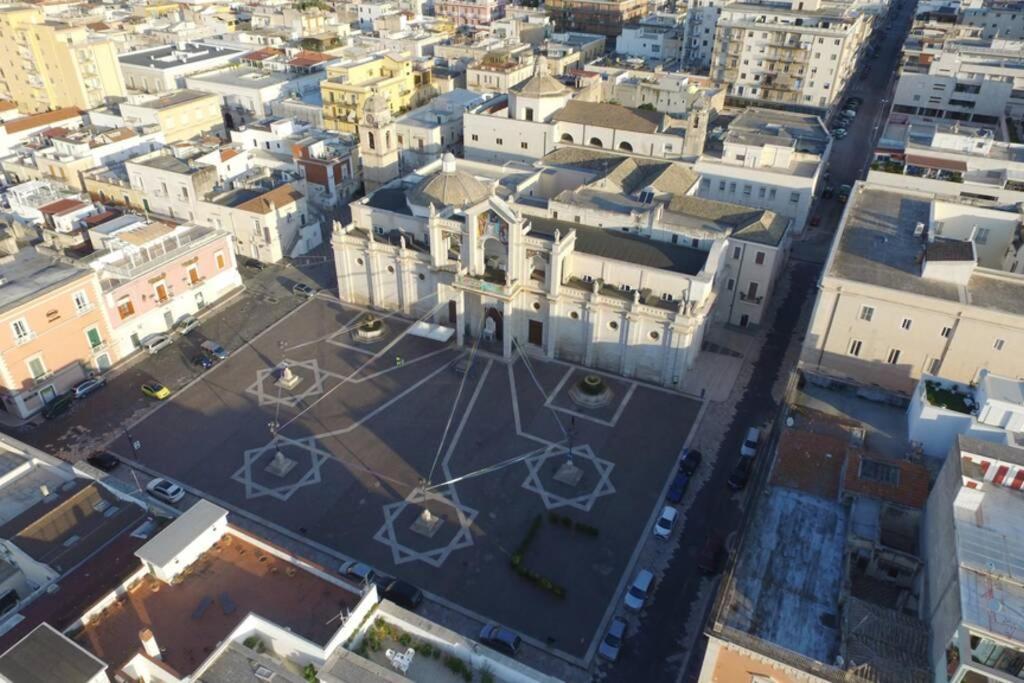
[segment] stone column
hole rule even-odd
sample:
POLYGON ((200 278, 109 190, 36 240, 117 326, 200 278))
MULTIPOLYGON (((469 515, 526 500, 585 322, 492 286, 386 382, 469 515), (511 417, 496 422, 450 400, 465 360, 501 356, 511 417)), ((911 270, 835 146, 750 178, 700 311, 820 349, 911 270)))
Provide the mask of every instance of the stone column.
POLYGON ((464 346, 465 340, 465 293, 460 289, 456 291, 455 299, 456 305, 456 333, 457 345, 460 347, 464 346))
POLYGON ((507 301, 502 303, 503 327, 503 358, 508 359, 512 358, 512 352, 513 348, 512 343, 515 325, 515 318, 513 310, 513 305, 511 301, 507 301))
POLYGON ((408 263, 410 259, 406 245, 404 236, 400 236, 396 262, 396 278, 399 300, 399 305, 402 311, 407 315, 410 313, 411 307, 410 303, 411 297, 411 289, 409 279, 409 270, 408 263))
POLYGON ((560 306, 557 299, 549 296, 548 300, 547 315, 545 328, 546 337, 544 341, 545 351, 545 355, 550 359, 554 359, 556 351, 556 337, 558 333, 558 324, 560 320, 560 306))

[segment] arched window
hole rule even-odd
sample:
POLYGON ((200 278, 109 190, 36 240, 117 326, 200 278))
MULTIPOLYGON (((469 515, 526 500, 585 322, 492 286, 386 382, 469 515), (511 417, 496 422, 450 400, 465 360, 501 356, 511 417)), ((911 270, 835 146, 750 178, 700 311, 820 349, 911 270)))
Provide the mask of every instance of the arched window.
POLYGON ((564 133, 561 137, 561 141, 563 142, 572 143, 574 142, 572 135, 568 133, 564 133))
POLYGON ((598 147, 603 147, 602 141, 598 138, 593 136, 590 140, 590 145, 598 147))
POLYGON ((368 143, 369 147, 371 150, 375 149, 375 137, 373 132, 368 132, 368 143))
POLYGON ((630 152, 634 151, 633 150, 633 146, 628 142, 624 141, 619 144, 619 150, 630 152))
POLYGON ((390 150, 391 146, 391 137, 390 130, 386 131, 385 132, 385 142, 386 140, 385 148, 386 150, 390 150))

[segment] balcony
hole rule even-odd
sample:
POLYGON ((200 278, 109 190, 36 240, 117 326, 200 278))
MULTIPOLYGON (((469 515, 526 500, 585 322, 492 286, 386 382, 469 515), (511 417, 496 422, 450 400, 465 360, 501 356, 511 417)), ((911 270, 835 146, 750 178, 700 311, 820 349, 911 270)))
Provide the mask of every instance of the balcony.
POLYGON ((16 346, 21 346, 30 342, 36 338, 36 333, 30 331, 25 334, 17 335, 15 339, 16 346))
POLYGON ((107 340, 102 340, 96 344, 92 344, 90 347, 91 352, 94 356, 106 351, 108 347, 107 340))
POLYGON ((741 292, 740 295, 740 300, 745 302, 750 303, 757 305, 762 304, 764 297, 762 296, 751 296, 750 294, 741 292))
POLYGON ((513 297, 519 286, 518 281, 508 285, 504 285, 504 275, 502 271, 500 279, 496 276, 498 271, 486 273, 483 277, 464 274, 457 274, 454 281, 455 285, 462 288, 505 298, 513 297))
POLYGON ((76 306, 76 316, 80 317, 94 310, 95 306, 90 302, 80 306, 76 306))

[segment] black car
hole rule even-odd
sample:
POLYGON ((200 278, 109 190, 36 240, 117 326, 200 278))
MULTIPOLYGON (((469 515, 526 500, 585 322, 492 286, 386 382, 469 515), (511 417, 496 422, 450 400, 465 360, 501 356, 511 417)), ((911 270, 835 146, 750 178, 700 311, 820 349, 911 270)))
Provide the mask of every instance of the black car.
POLYGON ((738 462, 731 473, 728 479, 728 486, 732 489, 736 491, 742 490, 747 485, 753 465, 754 457, 741 456, 738 462))
POLYGON ((267 266, 263 262, 250 258, 249 258, 244 261, 245 268, 246 267, 253 270, 260 271, 264 270, 267 266))
POLYGON ((383 590, 383 597, 408 610, 414 610, 422 603, 423 597, 422 591, 413 585, 398 579, 393 579, 383 590))
POLYGON ((214 361, 207 355, 203 353, 199 353, 193 357, 192 362, 195 366, 205 369, 209 369, 213 367, 214 361))
POLYGON ((682 501, 690 479, 690 475, 681 469, 676 472, 666 495, 666 501, 674 504, 678 504, 682 501))
POLYGON ((517 653, 521 644, 521 638, 516 634, 505 628, 495 624, 487 624, 482 629, 478 638, 479 642, 505 655, 514 657, 517 653))
POLYGON ((73 400, 73 395, 70 393, 65 393, 54 398, 45 404, 42 410, 43 417, 47 419, 53 419, 66 413, 71 407, 73 400))
POLYGON ((692 476, 698 469, 702 461, 702 455, 699 451, 691 449, 685 449, 678 464, 678 469, 692 476))
POLYGON ((120 462, 116 456, 108 451, 96 451, 86 459, 87 463, 105 472, 109 472, 118 466, 120 462))

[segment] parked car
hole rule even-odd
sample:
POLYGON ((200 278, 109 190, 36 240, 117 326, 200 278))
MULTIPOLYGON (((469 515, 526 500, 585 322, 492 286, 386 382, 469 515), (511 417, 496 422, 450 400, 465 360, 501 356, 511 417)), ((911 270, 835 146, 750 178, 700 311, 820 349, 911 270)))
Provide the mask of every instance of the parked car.
POLYGON ((832 136, 836 139, 844 139, 847 135, 847 130, 841 127, 839 128, 835 128, 832 132, 832 136))
POLYGON ((422 591, 414 585, 399 579, 392 579, 383 590, 383 597, 408 610, 414 610, 422 603, 423 597, 422 591))
POLYGON ((257 271, 261 271, 265 269, 267 265, 260 261, 252 258, 247 258, 244 262, 245 267, 257 271))
POLYGON ((293 294, 302 298, 309 299, 315 296, 316 292, 312 287, 303 283, 296 283, 292 289, 293 294))
POLYGON ((851 120, 856 119, 857 110, 850 108, 852 109, 847 109, 841 112, 842 116, 851 120))
POLYGON ((654 575, 649 569, 642 569, 637 574, 625 595, 624 600, 625 606, 631 610, 638 611, 643 608, 653 583, 654 575))
POLYGON ((206 354, 201 352, 192 357, 192 364, 203 369, 209 369, 213 367, 214 363, 213 359, 206 354))
POLYGON ((173 343, 173 341, 171 337, 165 334, 153 334, 142 340, 141 345, 148 353, 152 355, 157 353, 173 343))
POLYGON ((148 493, 154 497, 164 502, 171 504, 176 504, 184 498, 185 492, 183 488, 167 479, 163 478, 156 478, 149 482, 146 487, 148 493))
POLYGON ((73 400, 73 394, 70 392, 56 396, 46 403, 42 409, 42 414, 45 419, 53 419, 67 413, 71 407, 73 400))
POLYGON ((721 537, 714 535, 710 535, 707 539, 704 545, 698 555, 697 562, 697 566, 700 571, 707 575, 713 575, 718 573, 721 568, 721 563, 724 556, 724 550, 721 537))
POLYGON ((351 560, 342 564, 339 569, 339 573, 351 579, 357 580, 361 583, 370 583, 374 581, 375 575, 373 568, 366 564, 351 560))
POLYGON ((839 187, 837 197, 839 201, 845 203, 849 198, 852 188, 849 184, 845 184, 839 187))
POLYGON ((667 539, 670 537, 679 513, 675 506, 665 505, 659 517, 654 526, 653 533, 656 538, 667 539))
POLYGON ((106 380, 99 377, 84 380, 75 385, 72 389, 72 393, 75 399, 82 399, 104 387, 106 384, 106 380))
POLYGON ((203 352, 214 359, 219 360, 224 360, 228 357, 229 353, 223 346, 216 342, 211 340, 205 340, 200 346, 203 352))
POLYGON ((92 466, 105 472, 109 472, 118 466, 120 461, 115 455, 108 451, 103 450, 95 452, 86 458, 86 462, 92 466))
POLYGON ((191 315, 185 315, 176 322, 174 326, 175 331, 182 335, 186 335, 193 331, 199 327, 199 320, 191 315))
POLYGON ((665 499, 670 503, 677 504, 681 502, 685 494, 691 476, 686 472, 680 469, 676 473, 670 485, 665 499))
POLYGON ((844 110, 856 110, 860 107, 863 102, 862 98, 855 96, 847 99, 844 104, 844 110))
POLYGON ((748 483, 754 460, 754 458, 743 456, 739 460, 730 475, 727 482, 730 489, 737 491, 742 490, 748 483))
POLYGON ((481 630, 478 638, 479 642, 501 653, 511 657, 515 657, 521 645, 521 638, 513 632, 497 624, 486 624, 481 630))
POLYGON ((702 461, 702 452, 692 449, 685 449, 678 463, 678 469, 683 472, 692 476, 698 469, 702 461))
POLYGON ((609 625, 608 630, 598 649, 598 655, 607 660, 613 662, 617 660, 627 629, 627 622, 621 617, 618 616, 613 618, 609 625))
POLYGON ((821 196, 825 199, 828 199, 834 196, 834 189, 832 185, 827 185, 823 191, 821 196))
POLYGON ((761 436, 760 428, 752 427, 748 429, 748 430, 740 449, 740 454, 743 456, 752 457, 756 454, 759 444, 761 436))
POLYGON ((168 388, 157 382, 148 382, 141 385, 142 393, 148 397, 160 400, 164 400, 170 396, 171 392, 168 388))

